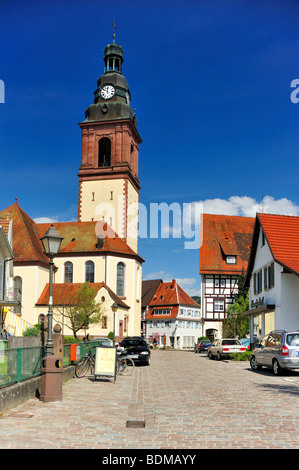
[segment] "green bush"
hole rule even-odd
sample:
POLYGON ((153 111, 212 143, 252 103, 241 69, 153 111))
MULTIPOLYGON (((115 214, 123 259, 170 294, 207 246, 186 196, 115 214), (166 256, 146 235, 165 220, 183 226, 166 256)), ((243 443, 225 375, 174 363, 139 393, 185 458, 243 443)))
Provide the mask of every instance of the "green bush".
POLYGON ((249 361, 251 357, 252 353, 252 351, 249 351, 248 349, 248 351, 240 353, 234 353, 230 354, 230 356, 231 360, 236 361, 249 361))
POLYGON ((73 336, 64 336, 64 344, 69 344, 80 343, 81 341, 81 340, 77 338, 77 339, 73 336))
POLYGON ((29 327, 23 332, 23 336, 28 337, 37 337, 39 334, 41 330, 35 326, 31 327, 29 327))
POLYGON ((114 336, 114 334, 111 330, 111 332, 109 332, 108 337, 109 339, 113 340, 114 336))

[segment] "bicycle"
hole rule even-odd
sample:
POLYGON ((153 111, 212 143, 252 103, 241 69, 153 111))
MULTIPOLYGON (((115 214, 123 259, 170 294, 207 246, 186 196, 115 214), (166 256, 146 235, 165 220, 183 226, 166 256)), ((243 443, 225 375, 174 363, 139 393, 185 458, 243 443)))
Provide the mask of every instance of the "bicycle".
POLYGON ((81 378, 85 376, 89 370, 91 370, 91 374, 93 373, 95 365, 95 354, 93 354, 90 349, 84 357, 77 362, 75 369, 75 374, 77 378, 81 378))
POLYGON ((116 368, 116 374, 127 376, 132 375, 132 374, 134 370, 135 364, 133 360, 127 357, 117 357, 116 368))

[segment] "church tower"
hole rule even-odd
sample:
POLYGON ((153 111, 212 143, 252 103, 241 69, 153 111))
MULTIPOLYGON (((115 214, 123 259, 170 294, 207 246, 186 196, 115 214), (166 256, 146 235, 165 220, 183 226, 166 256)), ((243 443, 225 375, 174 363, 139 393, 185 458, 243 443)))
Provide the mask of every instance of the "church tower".
POLYGON ((121 46, 115 43, 115 34, 113 34, 113 43, 107 45, 104 51, 104 73, 97 81, 97 88, 94 94, 94 103, 85 110, 85 120, 79 124, 82 131, 82 142, 81 165, 79 169, 79 192, 78 221, 105 221, 136 253, 138 250, 138 206, 139 198, 138 161, 139 145, 142 141, 137 130, 137 120, 135 114, 130 105, 131 96, 127 81, 122 73, 123 59, 123 50, 121 46))

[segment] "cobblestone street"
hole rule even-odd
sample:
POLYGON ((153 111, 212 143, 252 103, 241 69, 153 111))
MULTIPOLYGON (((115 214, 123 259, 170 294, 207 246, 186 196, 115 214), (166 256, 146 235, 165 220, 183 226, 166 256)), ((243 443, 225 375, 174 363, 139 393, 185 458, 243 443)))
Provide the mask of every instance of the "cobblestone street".
POLYGON ((34 398, 19 407, 4 414, 0 420, 1 448, 36 449, 227 449, 294 449, 299 447, 299 372, 291 372, 276 378, 271 371, 264 369, 260 372, 252 372, 248 363, 239 363, 228 361, 211 361, 203 354, 181 351, 158 351, 152 351, 152 364, 148 367, 135 367, 135 375, 127 377, 118 376, 115 383, 108 379, 98 379, 94 382, 92 378, 74 379, 63 386, 63 402, 45 403, 34 398), (132 424, 137 421, 145 422, 145 427, 126 427, 127 420, 132 424))

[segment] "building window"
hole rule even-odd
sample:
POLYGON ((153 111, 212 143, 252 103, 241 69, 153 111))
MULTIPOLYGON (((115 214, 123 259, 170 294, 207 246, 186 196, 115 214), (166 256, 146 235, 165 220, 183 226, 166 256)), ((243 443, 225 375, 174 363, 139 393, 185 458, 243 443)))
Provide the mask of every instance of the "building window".
POLYGON ((103 329, 107 329, 107 316, 103 316, 101 320, 102 320, 102 327, 103 329))
POLYGON ((99 142, 98 147, 98 166, 100 167, 104 167, 111 166, 111 143, 110 139, 106 138, 102 138, 99 142))
POLYGON ((117 271, 116 290, 116 294, 119 296, 124 297, 124 289, 125 265, 123 262, 119 262, 117 265, 117 271))
POLYGON ((259 272, 254 273, 253 277, 254 287, 254 294, 257 294, 262 292, 262 270, 257 271, 259 272))
POLYGON ((85 265, 85 278, 86 282, 89 282, 94 283, 94 262, 92 261, 87 261, 85 265))
POLYGON ((20 305, 15 307, 14 308, 14 313, 20 315, 21 315, 22 296, 22 278, 19 276, 15 276, 14 279, 14 295, 16 299, 16 300, 20 302, 20 305))
POLYGON ((219 312, 224 312, 224 300, 215 300, 214 303, 214 311, 219 312))
POLYGON ((236 264, 236 256, 226 256, 226 263, 229 264, 236 264))
POLYGON ((272 263, 264 268, 264 290, 268 290, 274 287, 274 262, 272 262, 272 263))
POLYGON ((67 283, 72 283, 73 281, 73 263, 71 262, 66 262, 64 265, 64 282, 67 283))

